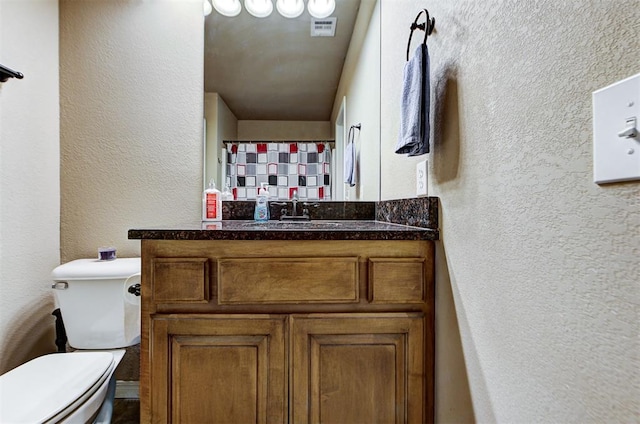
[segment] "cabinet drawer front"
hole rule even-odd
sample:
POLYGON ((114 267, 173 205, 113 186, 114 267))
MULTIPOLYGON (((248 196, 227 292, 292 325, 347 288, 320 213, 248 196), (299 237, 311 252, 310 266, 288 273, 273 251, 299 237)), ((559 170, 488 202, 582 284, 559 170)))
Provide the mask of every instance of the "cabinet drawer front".
POLYGON ((372 303, 422 303, 425 299, 424 280, 425 282, 425 262, 424 258, 369 258, 369 301, 372 303))
POLYGON ((162 303, 182 303, 186 302, 205 303, 209 301, 209 267, 207 258, 155 258, 153 262, 153 286, 152 291, 155 302, 162 303))
POLYGON ((220 304, 265 304, 288 303, 357 303, 359 299, 358 280, 358 257, 326 257, 324 258, 231 258, 218 260, 218 300, 220 304))

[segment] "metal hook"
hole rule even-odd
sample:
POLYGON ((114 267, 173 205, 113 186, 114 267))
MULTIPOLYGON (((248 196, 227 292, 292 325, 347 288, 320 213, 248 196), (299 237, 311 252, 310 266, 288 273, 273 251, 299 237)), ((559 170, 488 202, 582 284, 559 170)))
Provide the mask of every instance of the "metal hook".
POLYGON ((23 74, 17 71, 15 71, 5 66, 1 65, 0 66, 0 82, 5 82, 10 78, 14 78, 21 79, 25 76, 23 74))

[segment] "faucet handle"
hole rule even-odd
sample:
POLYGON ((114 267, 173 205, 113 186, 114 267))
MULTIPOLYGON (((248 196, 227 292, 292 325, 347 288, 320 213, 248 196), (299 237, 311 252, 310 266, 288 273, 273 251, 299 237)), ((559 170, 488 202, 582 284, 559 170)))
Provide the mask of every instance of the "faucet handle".
POLYGON ((297 200, 295 201, 299 200, 298 191, 299 190, 293 190, 292 196, 292 200, 297 200))

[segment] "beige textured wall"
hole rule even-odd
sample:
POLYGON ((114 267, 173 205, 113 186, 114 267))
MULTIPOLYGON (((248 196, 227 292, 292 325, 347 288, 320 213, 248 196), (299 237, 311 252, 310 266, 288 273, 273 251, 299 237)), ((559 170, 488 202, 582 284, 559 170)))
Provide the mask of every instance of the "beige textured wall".
POLYGON ((332 114, 332 130, 335 136, 336 144, 333 158, 334 180, 337 185, 332 194, 335 199, 372 201, 379 200, 380 154, 380 0, 362 0, 346 58, 344 64, 339 85, 335 96, 332 114), (356 147, 356 184, 353 188, 345 184, 343 171, 344 155, 350 126, 361 123, 361 130, 354 133, 354 140, 356 147), (336 121, 340 115, 344 120, 339 123, 340 134, 336 134, 336 121))
POLYGON ((272 121, 238 120, 238 140, 256 141, 261 140, 331 140, 331 127, 329 121, 272 121))
POLYGON ((370 15, 364 39, 351 67, 344 70, 341 79, 340 86, 343 90, 338 90, 340 94, 337 99, 347 98, 345 110, 346 126, 345 145, 335 146, 344 152, 346 146, 349 128, 353 125, 361 124, 361 129, 354 132, 354 142, 356 146, 356 184, 353 188, 345 185, 345 198, 352 200, 379 201, 380 155, 380 17, 380 4, 376 2, 370 15))
POLYGON ((4 1, 0 2, 0 49, 2 64, 23 73, 24 80, 10 79, 0 85, 0 342, 0 375, 32 358, 55 350, 52 312, 55 308, 50 277, 51 270, 59 264, 60 206, 59 170, 58 23, 58 5, 56 0, 4 1))
MULTIPOLYGON (((383 7, 383 117, 383 198, 413 197, 413 163, 418 160, 391 154, 397 133, 400 80, 409 25, 424 5, 436 18, 436 33, 429 39, 433 98, 437 102, 434 153, 429 155, 430 195, 440 196, 442 215, 438 259, 439 320, 447 311, 440 294, 451 295, 455 303, 455 319, 459 329, 474 416, 481 423, 563 422, 568 423, 637 422, 640 416, 640 267, 640 182, 598 186, 592 182, 591 92, 640 71, 637 54, 640 49, 640 8, 637 0, 492 1, 449 0, 445 1, 385 0, 383 7)), ((438 417, 440 422, 461 422, 460 413, 441 393, 452 392, 450 376, 438 371, 438 417)), ((448 352, 441 350, 443 331, 438 334, 439 365, 448 352)))
POLYGON ((201 213, 203 114, 203 22, 201 0, 118 1, 110 0, 83 1, 79 0, 60 0, 61 179, 61 252, 63 261, 96 255, 97 248, 104 245, 116 246, 120 257, 139 255, 139 241, 126 239, 129 228, 198 221, 201 213))
POLYGON ((206 140, 207 138, 206 159, 206 174, 204 182, 207 186, 210 179, 214 178, 218 188, 222 190, 225 185, 223 178, 224 173, 222 168, 226 162, 226 158, 220 158, 221 164, 218 161, 224 140, 233 140, 237 139, 237 134, 238 120, 218 93, 205 93, 205 116, 207 121, 206 140))

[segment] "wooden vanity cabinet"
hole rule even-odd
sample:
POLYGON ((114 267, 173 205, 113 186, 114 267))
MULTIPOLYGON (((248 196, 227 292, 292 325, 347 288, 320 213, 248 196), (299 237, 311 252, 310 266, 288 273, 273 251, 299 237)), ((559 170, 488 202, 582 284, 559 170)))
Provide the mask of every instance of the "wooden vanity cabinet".
POLYGON ((434 302, 433 241, 236 241, 222 240, 194 241, 142 240, 141 423, 421 423, 433 421, 434 302))

